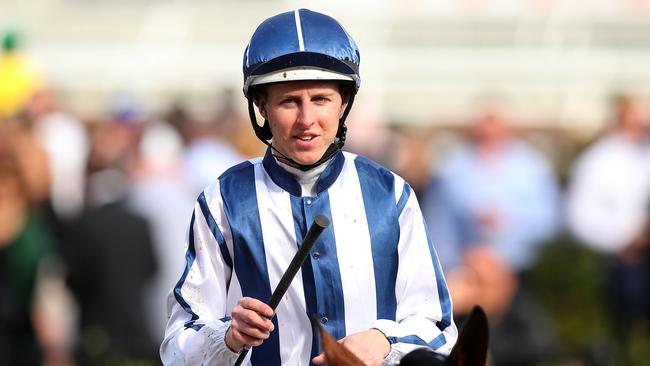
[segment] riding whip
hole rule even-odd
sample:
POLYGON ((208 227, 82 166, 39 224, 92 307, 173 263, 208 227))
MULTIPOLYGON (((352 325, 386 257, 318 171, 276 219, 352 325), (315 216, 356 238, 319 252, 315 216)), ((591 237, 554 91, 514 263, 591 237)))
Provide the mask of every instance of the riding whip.
MULTIPOLYGON (((267 303, 268 306, 275 310, 284 295, 288 289, 293 279, 308 256, 311 249, 324 229, 328 227, 330 223, 329 219, 321 214, 316 215, 312 224, 293 258, 267 303)), ((250 348, 244 347, 240 352, 234 366, 240 366, 243 362, 250 348)))

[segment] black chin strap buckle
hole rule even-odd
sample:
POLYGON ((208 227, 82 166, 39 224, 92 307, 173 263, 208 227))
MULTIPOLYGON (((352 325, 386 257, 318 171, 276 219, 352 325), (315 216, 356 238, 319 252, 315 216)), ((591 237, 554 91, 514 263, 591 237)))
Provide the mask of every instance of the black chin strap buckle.
POLYGON ((335 138, 333 144, 334 144, 340 149, 342 149, 346 141, 347 128, 343 123, 340 127, 338 135, 340 135, 335 138))

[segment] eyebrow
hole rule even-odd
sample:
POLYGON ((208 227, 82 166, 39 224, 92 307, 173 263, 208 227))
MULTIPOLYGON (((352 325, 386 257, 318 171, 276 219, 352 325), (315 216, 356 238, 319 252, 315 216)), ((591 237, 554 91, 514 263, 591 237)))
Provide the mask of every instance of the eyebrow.
MULTIPOLYGON (((323 90, 321 91, 317 91, 312 94, 311 97, 322 96, 326 96, 328 97, 333 95, 337 93, 334 91, 323 90)), ((288 93, 281 94, 277 97, 281 100, 295 98, 300 96, 297 95, 293 93, 295 92, 286 92, 288 93)))
POLYGON ((336 91, 321 91, 314 93, 314 96, 328 96, 336 94, 336 91))

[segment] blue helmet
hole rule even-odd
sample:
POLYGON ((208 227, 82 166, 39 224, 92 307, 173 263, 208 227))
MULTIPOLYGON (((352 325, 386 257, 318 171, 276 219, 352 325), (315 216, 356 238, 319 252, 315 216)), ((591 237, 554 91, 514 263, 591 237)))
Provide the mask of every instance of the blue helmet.
POLYGON ((248 100, 249 115, 257 137, 273 149, 269 141, 272 135, 267 121, 261 126, 257 123, 253 106, 254 102, 250 87, 278 82, 306 80, 337 80, 353 84, 347 96, 347 107, 340 120, 336 140, 317 163, 309 165, 302 165, 284 156, 290 164, 305 171, 327 160, 343 147, 347 130, 344 123, 354 101, 354 97, 360 86, 359 66, 360 62, 360 52, 355 42, 340 24, 334 19, 326 15, 306 9, 300 9, 290 12, 282 13, 267 19, 258 26, 244 52, 243 63, 243 72, 244 80, 243 91, 248 100))
POLYGON ((360 53, 356 43, 336 20, 326 15, 305 9, 301 9, 290 12, 282 13, 266 20, 258 26, 244 52, 243 63, 244 84, 243 90, 246 97, 250 86, 284 81, 305 80, 347 80, 355 83, 355 93, 360 85, 359 67, 360 53))

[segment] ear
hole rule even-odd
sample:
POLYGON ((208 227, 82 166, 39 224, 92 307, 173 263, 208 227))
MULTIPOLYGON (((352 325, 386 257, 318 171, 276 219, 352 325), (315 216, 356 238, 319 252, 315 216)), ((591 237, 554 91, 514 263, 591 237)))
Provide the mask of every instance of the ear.
POLYGON ((343 98, 345 99, 342 99, 342 104, 340 109, 339 118, 342 118, 345 111, 347 107, 348 103, 348 99, 347 98, 343 98))
POLYGON ((480 366, 485 365, 487 358, 487 353, 489 341, 488 321, 485 313, 480 306, 475 306, 472 311, 467 321, 462 328, 458 337, 457 341, 450 354, 447 360, 447 365, 480 366))
POLYGON ((259 112, 262 117, 266 120, 268 120, 266 107, 267 103, 266 97, 262 95, 261 95, 257 97, 256 104, 258 107, 259 112))

